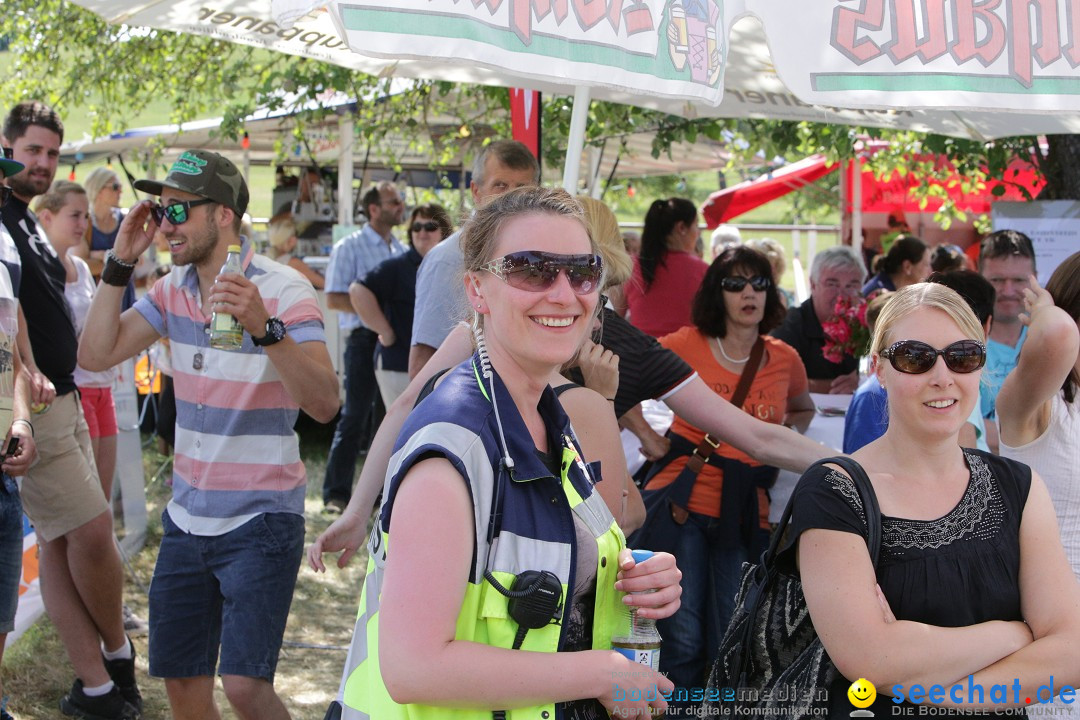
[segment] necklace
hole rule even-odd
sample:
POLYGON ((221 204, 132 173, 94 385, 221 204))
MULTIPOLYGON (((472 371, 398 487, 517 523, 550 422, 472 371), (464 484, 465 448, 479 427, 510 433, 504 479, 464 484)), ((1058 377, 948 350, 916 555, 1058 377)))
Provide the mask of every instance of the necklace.
POLYGON ((724 359, 734 364, 744 364, 748 362, 750 358, 749 354, 746 358, 740 359, 735 359, 728 355, 725 351, 718 336, 714 339, 719 350, 724 359))

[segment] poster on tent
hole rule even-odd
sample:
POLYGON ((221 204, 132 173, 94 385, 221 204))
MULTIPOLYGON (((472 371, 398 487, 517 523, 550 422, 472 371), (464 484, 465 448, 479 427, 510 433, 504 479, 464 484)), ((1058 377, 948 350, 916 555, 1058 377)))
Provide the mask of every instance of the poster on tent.
POLYGON ((617 1, 489 0, 469 3, 456 0, 352 0, 330 4, 347 42, 357 51, 374 57, 443 60, 451 64, 468 63, 508 72, 522 80, 562 78, 568 88, 582 82, 588 85, 719 105, 723 95, 722 78, 727 50, 723 3, 717 0, 623 0, 617 1))
POLYGON ((1080 248, 1080 202, 1068 200, 1057 201, 999 202, 994 204, 992 210, 993 230, 1012 229, 1022 232, 1031 238, 1036 256, 1036 267, 1040 284, 1044 286, 1056 268, 1068 257, 1080 248))

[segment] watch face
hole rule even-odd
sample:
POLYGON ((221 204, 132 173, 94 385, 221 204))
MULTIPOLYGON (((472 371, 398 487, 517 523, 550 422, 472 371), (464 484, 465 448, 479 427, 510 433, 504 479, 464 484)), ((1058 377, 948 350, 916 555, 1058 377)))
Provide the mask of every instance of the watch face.
POLYGON ((266 324, 266 333, 263 338, 255 339, 253 337, 253 342, 258 346, 266 346, 274 344, 282 340, 286 334, 286 328, 283 322, 279 318, 271 317, 266 324))
POLYGON ((274 342, 280 341, 285 337, 286 331, 284 323, 279 318, 271 318, 267 324, 267 331, 268 339, 272 338, 274 342))

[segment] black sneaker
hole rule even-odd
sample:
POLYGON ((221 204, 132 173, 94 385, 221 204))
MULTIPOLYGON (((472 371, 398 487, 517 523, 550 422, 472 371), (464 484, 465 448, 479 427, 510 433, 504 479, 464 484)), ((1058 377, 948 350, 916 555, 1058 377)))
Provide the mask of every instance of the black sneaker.
POLYGON ((131 649, 132 658, 128 659, 107 660, 103 658, 105 667, 111 679, 119 690, 123 698, 140 714, 142 710, 142 701, 141 694, 138 688, 135 673, 135 648, 129 637, 127 640, 131 649))
POLYGON ((140 714, 121 694, 119 689, 115 686, 103 696, 91 697, 84 695, 82 680, 76 679, 69 694, 63 697, 60 702, 60 708, 64 715, 89 720, 139 720, 140 714))

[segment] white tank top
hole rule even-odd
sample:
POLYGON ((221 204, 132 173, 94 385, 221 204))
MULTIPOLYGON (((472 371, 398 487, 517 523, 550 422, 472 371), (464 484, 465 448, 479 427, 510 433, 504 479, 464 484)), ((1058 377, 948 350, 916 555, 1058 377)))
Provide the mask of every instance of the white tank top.
POLYGON ((1080 395, 1070 404, 1066 404, 1062 393, 1058 392, 1053 397, 1048 428, 1041 436, 1026 445, 1012 447, 1000 442, 1000 455, 1027 464, 1043 478, 1053 502, 1058 520, 1061 537, 1069 561, 1075 574, 1080 578, 1080 473, 1080 395))

